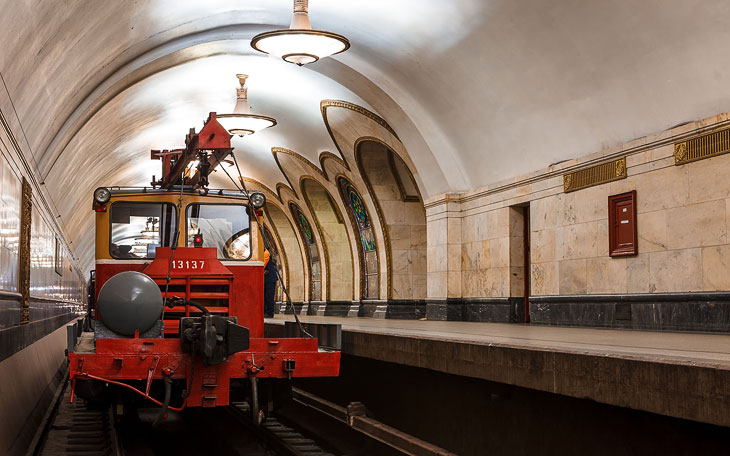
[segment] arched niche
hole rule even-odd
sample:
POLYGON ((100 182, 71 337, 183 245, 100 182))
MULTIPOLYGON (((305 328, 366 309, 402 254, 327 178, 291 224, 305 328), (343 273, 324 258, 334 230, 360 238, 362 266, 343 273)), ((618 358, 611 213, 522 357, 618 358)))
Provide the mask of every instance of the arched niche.
POLYGON ((312 215, 316 225, 323 238, 323 248, 326 258, 327 277, 336 276, 336 280, 327 280, 327 301, 352 301, 354 297, 354 264, 346 227, 342 215, 330 194, 319 182, 310 178, 304 178, 301 182, 302 193, 312 215))
POLYGON ((287 288, 288 275, 286 264, 286 255, 276 231, 269 228, 270 224, 265 224, 263 228, 263 233, 267 242, 266 248, 270 251, 270 261, 275 261, 277 271, 279 280, 276 284, 276 290, 274 296, 274 300, 278 303, 285 302, 285 299, 283 295, 283 287, 287 288))
POLYGON ((341 197, 348 210, 348 215, 351 219, 352 224, 357 231, 357 242, 361 280, 361 299, 378 299, 380 286, 380 264, 374 231, 370 216, 359 192, 350 181, 343 176, 338 176, 337 183, 341 197))
POLYGON ((391 299, 396 300, 423 300, 426 295, 426 218, 422 197, 412 173, 406 164, 394 151, 381 141, 369 138, 357 141, 355 147, 357 165, 370 193, 380 208, 388 233, 390 256, 389 272, 392 282, 391 299))
POLYGON ((302 256, 302 250, 299 240, 289 219, 285 213, 277 206, 273 204, 266 204, 266 212, 268 217, 281 242, 281 248, 283 251, 285 270, 285 283, 291 299, 294 303, 300 303, 309 300, 305 298, 305 265, 302 256))
POLYGON ((316 239, 312 225, 299 206, 290 201, 289 208, 293 218, 304 244, 303 249, 308 265, 309 275, 308 279, 309 285, 309 294, 307 297, 309 301, 316 301, 323 300, 322 287, 322 263, 316 241, 316 239))

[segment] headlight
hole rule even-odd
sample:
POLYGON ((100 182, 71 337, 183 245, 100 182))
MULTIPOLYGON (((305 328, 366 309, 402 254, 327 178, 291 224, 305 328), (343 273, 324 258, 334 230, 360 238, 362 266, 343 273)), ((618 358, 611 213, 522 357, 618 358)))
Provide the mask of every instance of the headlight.
POLYGON ((253 192, 249 197, 249 201, 252 206, 257 209, 258 209, 262 208, 265 204, 266 202, 266 198, 264 194, 260 192, 253 192))
POLYGON ((111 195, 110 189, 103 187, 98 187, 94 192, 94 200, 98 205, 103 205, 109 202, 111 195))

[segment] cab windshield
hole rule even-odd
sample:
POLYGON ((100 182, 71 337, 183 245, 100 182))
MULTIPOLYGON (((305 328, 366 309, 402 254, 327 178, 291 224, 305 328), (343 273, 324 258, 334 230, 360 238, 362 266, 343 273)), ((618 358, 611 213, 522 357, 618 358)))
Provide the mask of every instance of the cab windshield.
POLYGON ((245 260, 250 258, 251 252, 250 219, 245 205, 237 204, 203 204, 195 203, 187 206, 186 215, 187 222, 186 241, 188 247, 194 247, 196 237, 202 237, 202 247, 213 247, 217 249, 219 259, 245 260))
POLYGON ((151 203, 118 201, 111 205, 111 220, 110 253, 113 258, 120 259, 146 259, 155 257, 155 248, 161 246, 170 246, 176 224, 176 213, 174 205, 167 203, 151 203))

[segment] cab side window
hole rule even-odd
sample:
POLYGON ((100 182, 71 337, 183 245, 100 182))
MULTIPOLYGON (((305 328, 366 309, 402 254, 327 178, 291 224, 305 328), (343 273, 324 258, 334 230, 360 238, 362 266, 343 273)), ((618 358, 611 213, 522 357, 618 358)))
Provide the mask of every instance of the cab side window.
POLYGON ((118 201, 111 204, 110 221, 111 228, 110 243, 110 253, 113 258, 120 259, 150 259, 155 257, 155 248, 161 246, 170 246, 176 225, 176 213, 174 205, 167 203, 151 203, 118 201))
POLYGON ((245 260, 250 258, 251 252, 250 219, 245 206, 236 204, 197 204, 188 204, 186 212, 187 224, 186 231, 187 247, 193 247, 195 236, 202 237, 202 247, 216 247, 219 259, 245 260))

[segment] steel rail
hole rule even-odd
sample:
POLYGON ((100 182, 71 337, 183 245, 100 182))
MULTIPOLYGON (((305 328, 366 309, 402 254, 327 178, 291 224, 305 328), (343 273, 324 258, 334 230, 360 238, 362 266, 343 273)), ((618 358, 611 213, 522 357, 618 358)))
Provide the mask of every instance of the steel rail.
POLYGON ((364 405, 358 402, 352 403, 345 407, 336 404, 297 388, 292 388, 292 396, 294 401, 302 405, 329 416, 347 425, 351 428, 385 444, 405 454, 413 456, 456 456, 456 454, 389 426, 368 416, 364 405))

